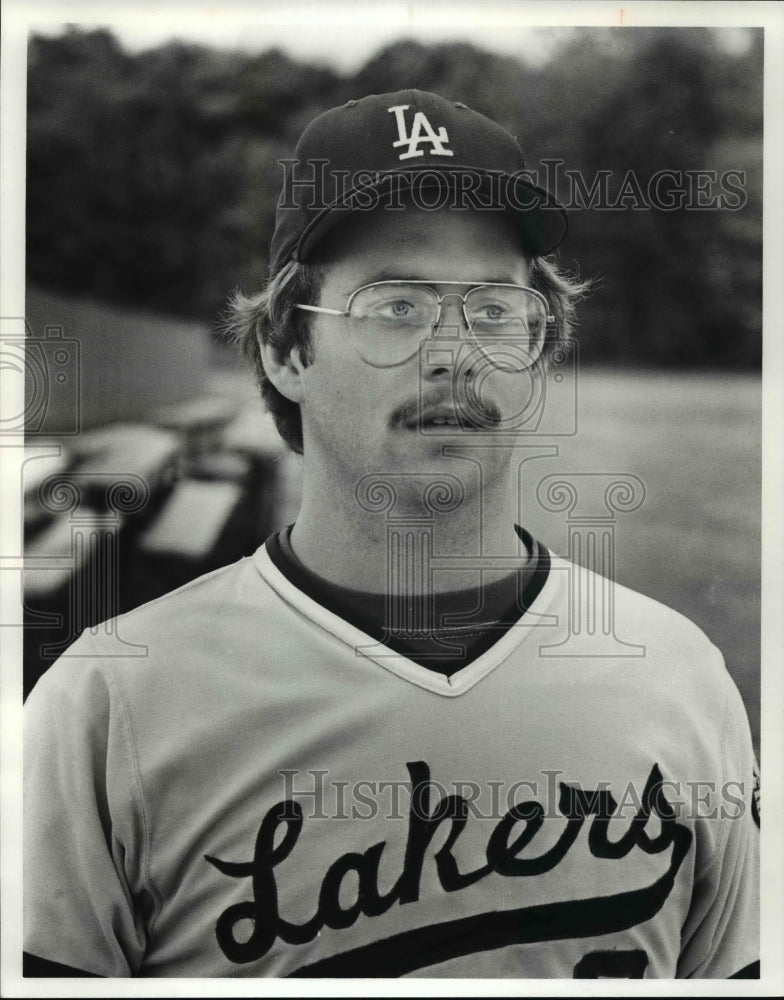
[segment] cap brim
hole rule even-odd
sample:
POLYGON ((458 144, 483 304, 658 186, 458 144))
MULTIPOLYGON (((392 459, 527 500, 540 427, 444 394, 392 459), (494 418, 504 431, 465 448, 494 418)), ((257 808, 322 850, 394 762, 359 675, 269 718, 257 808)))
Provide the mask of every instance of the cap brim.
MULTIPOLYGON (((415 188, 419 190, 447 190, 461 199, 460 204, 447 200, 444 204, 456 208, 493 212, 504 211, 516 223, 524 252, 531 256, 540 256, 552 252, 564 239, 568 226, 567 215, 564 209, 549 192, 532 184, 523 177, 456 166, 434 172, 411 170, 382 175, 377 182, 347 191, 340 200, 319 212, 304 230, 291 253, 292 259, 303 264, 309 260, 315 247, 342 221, 359 211, 366 211, 374 207, 383 207, 385 193, 395 195, 415 188), (458 176, 469 174, 479 182, 468 190, 458 183, 458 176)), ((437 207, 437 202, 426 205, 430 209, 437 207)))

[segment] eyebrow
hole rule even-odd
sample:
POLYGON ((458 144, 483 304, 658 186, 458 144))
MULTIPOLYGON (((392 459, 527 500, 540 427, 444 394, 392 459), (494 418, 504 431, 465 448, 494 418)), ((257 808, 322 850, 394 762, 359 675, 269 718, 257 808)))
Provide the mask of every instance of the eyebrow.
MULTIPOLYGON (((398 272, 385 268, 366 277, 361 285, 366 285, 382 281, 423 281, 434 286, 446 283, 446 279, 439 280, 426 277, 418 277, 411 275, 402 275, 398 272)), ((461 284, 472 285, 492 284, 494 283, 519 285, 521 283, 508 273, 497 275, 493 277, 475 278, 468 279, 464 281, 457 279, 461 284)))

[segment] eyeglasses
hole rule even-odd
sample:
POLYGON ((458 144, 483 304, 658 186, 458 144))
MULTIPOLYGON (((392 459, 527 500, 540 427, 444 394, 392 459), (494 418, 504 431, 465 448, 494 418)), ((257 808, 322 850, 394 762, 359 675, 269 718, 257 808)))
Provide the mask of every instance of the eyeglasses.
MULTIPOLYGON (((347 317, 356 335, 357 349, 363 359, 372 365, 391 366, 405 362, 417 353, 424 337, 429 336, 440 327, 443 301, 451 296, 460 300, 464 323, 482 354, 496 367, 519 372, 533 365, 543 352, 547 324, 555 323, 545 299, 538 291, 519 285, 502 283, 476 284, 464 294, 454 291, 439 295, 433 285, 470 285, 475 283, 461 281, 387 280, 362 286, 350 294, 344 311, 298 303, 296 308, 311 312, 347 317)), ((449 328, 436 336, 456 336, 449 328)))

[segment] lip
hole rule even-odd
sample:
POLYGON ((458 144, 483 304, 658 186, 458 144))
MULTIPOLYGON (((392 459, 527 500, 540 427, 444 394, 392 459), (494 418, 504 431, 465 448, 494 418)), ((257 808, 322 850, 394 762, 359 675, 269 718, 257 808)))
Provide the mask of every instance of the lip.
POLYGON ((415 430, 440 426, 457 428, 461 426, 461 422, 454 408, 446 406, 438 406, 425 409, 406 422, 405 428, 415 430))
POLYGON ((466 431, 471 432, 492 430, 498 426, 499 418, 492 414, 483 420, 472 419, 467 414, 459 415, 453 407, 437 407, 424 410, 404 423, 405 430, 432 432, 466 431))
POLYGON ((390 425, 396 430, 426 432, 438 434, 459 431, 485 431, 497 428, 501 422, 501 413, 498 407, 488 401, 481 401, 485 404, 480 408, 468 398, 463 406, 461 400, 453 398, 453 394, 440 391, 432 393, 429 397, 409 399, 394 412, 390 420, 390 425))

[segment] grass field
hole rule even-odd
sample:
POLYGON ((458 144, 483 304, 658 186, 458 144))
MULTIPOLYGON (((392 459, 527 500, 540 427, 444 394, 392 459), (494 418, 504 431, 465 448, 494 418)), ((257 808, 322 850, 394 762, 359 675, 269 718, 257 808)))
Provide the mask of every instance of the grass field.
MULTIPOLYGON (((616 516, 616 579, 680 611, 695 621, 721 650, 745 700, 757 749, 759 741, 761 424, 760 415, 761 381, 750 375, 584 371, 579 376, 578 434, 559 442, 559 458, 538 460, 529 475, 533 483, 550 472, 630 472, 643 481, 646 497, 638 510, 616 516)), ((558 552, 566 552, 567 536, 565 514, 548 514, 533 498, 529 521, 532 532, 558 552)))

